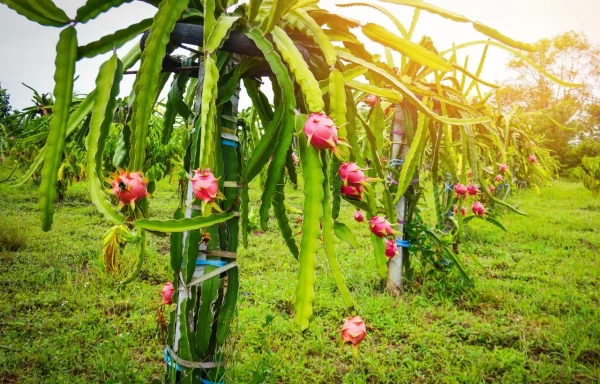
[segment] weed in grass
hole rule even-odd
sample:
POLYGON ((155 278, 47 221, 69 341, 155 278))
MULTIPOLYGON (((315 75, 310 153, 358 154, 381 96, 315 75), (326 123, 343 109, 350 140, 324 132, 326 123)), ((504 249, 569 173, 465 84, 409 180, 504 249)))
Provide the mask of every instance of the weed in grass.
POLYGON ((18 224, 14 218, 5 218, 3 219, 3 223, 0 227, 0 250, 7 252, 15 252, 25 248, 26 244, 26 239, 25 235, 26 231, 24 227, 18 224))

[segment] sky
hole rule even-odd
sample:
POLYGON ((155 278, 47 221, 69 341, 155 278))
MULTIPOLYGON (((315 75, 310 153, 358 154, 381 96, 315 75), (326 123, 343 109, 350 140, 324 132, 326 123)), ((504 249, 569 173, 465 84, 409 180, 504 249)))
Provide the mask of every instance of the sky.
MULTIPOLYGON (((514 39, 526 42, 534 42, 539 39, 552 37, 570 30, 585 33, 591 42, 600 44, 600 24, 597 19, 600 14, 600 0, 429 0, 428 2, 493 27, 514 39)), ((55 51, 55 46, 61 29, 39 26, 0 4, 0 34, 3 38, 0 44, 0 84, 10 92, 12 108, 20 109, 31 105, 32 92, 20 83, 26 83, 42 93, 52 92, 55 51)), ((141 1, 134 1, 112 10, 85 24, 77 26, 79 45, 83 45, 153 15, 157 9, 141 1)), ((451 48, 453 42, 457 44, 485 38, 468 24, 459 24, 422 11, 413 39, 418 42, 423 35, 430 36, 439 51, 451 48)), ((321 0, 320 6, 358 20, 362 23, 373 22, 385 25, 391 30, 396 29, 386 16, 373 9, 365 7, 338 8, 335 4, 352 2, 349 0, 321 0)), ((486 80, 501 83, 513 75, 504 68, 510 55, 501 50, 491 47, 488 53, 482 77, 486 80)), ((107 54, 78 62, 76 72, 79 77, 75 84, 75 91, 84 94, 92 91, 99 66, 108 58, 107 54)), ((405 26, 409 27, 412 14, 411 8, 380 2, 390 10, 405 26)), ((54 0, 57 6, 63 9, 68 15, 73 16, 85 0, 54 0)), ((463 51, 463 55, 470 54, 470 68, 474 72, 478 62, 482 47, 463 51)), ((123 96, 129 93, 134 77, 130 75, 125 77, 120 90, 123 96)), ((133 42, 117 51, 122 57, 133 42)), ((249 98, 242 96, 241 107, 249 105, 249 98)))

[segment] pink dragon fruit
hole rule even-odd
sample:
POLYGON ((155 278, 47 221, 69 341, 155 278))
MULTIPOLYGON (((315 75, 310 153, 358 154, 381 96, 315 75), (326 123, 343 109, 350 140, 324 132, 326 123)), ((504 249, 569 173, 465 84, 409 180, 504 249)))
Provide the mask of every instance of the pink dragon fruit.
POLYGON ((489 193, 493 193, 494 192, 496 188, 492 185, 489 185, 488 188, 489 193))
POLYGON ((458 197, 462 196, 466 196, 467 192, 468 193, 468 187, 460 183, 458 183, 454 185, 454 190, 458 197))
POLYGON ((337 128, 331 118, 323 112, 319 113, 311 113, 308 118, 304 126, 304 132, 310 144, 318 150, 329 149, 333 149, 337 147, 338 141, 338 137, 337 128))
POLYGON ((192 183, 192 185, 196 199, 200 200, 205 203, 212 203, 216 199, 221 197, 218 190, 218 180, 212 173, 209 168, 203 170, 199 169, 194 172, 194 176, 190 179, 192 183))
POLYGON ((503 163, 499 165, 499 173, 503 174, 508 170, 508 166, 505 164, 503 163))
POLYGON ((340 190, 340 194, 347 196, 347 197, 355 199, 362 200, 362 195, 363 189, 362 185, 358 184, 359 185, 350 185, 342 186, 340 190))
MULTIPOLYGON (((462 205, 460 212, 462 216, 465 216, 466 214, 466 208, 463 206, 462 205)), ((458 214, 458 206, 456 205, 454 205, 454 213, 456 217, 458 214)))
POLYGON ((358 210, 354 213, 353 217, 355 221, 360 222, 364 222, 365 218, 363 212, 359 210, 358 210))
POLYGON ((485 214, 485 208, 483 204, 481 202, 477 201, 472 204, 472 211, 475 215, 480 216, 484 216, 485 214))
POLYGON ((494 180, 499 183, 503 181, 503 176, 499 174, 495 176, 494 180))
POLYGON ((385 254, 388 258, 392 258, 397 254, 398 248, 396 243, 395 240, 388 240, 390 239, 386 240, 386 245, 385 254))
POLYGON ((533 154, 532 154, 528 156, 529 161, 532 163, 537 163, 537 159, 535 155, 533 154))
POLYGON ((478 186, 471 183, 467 186, 467 191, 470 196, 476 196, 479 192, 478 186))
POLYGON ((378 103, 379 99, 376 95, 370 94, 366 96, 365 101, 369 106, 373 107, 378 103))
POLYGON ((173 282, 167 282, 163 287, 162 291, 161 292, 162 299, 162 303, 168 305, 172 304, 172 298, 174 291, 174 287, 172 283, 173 282))
POLYGON ((353 185, 362 184, 365 180, 365 176, 363 171, 356 163, 348 162, 342 162, 338 172, 344 186, 345 185, 353 185))
POLYGON ((293 165, 296 166, 298 165, 299 160, 297 156, 293 151, 291 155, 293 161, 293 165))
POLYGON ((119 169, 119 174, 111 174, 115 178, 109 181, 112 187, 112 191, 109 192, 116 195, 119 200, 119 206, 130 205, 134 207, 136 202, 142 199, 148 195, 147 190, 147 180, 142 176, 140 172, 130 172, 119 169))
POLYGON ((395 232, 393 229, 391 224, 384 217, 380 216, 373 216, 370 221, 369 225, 372 233, 381 238, 387 237, 395 232))
POLYGON ((341 331, 341 337, 344 343, 352 343, 353 347, 357 347, 362 341, 366 335, 366 327, 363 320, 360 316, 356 316, 347 319, 343 325, 341 331))

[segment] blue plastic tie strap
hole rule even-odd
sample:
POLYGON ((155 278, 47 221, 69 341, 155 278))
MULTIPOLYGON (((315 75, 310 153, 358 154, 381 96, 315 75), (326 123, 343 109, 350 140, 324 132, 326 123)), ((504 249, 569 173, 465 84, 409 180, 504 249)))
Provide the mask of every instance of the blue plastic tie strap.
MULTIPOLYGON (((197 259, 195 265, 205 265, 218 267, 222 267, 226 265, 227 263, 226 261, 212 260, 205 260, 197 259)), ((184 266, 184 263, 182 263, 182 266, 184 266)))
POLYGON ((452 187, 453 189, 453 183, 448 183, 448 184, 444 182, 444 190, 447 191, 451 192, 453 191, 452 187))
POLYGON ((401 247, 404 248, 409 248, 410 246, 410 244, 408 240, 396 240, 396 244, 401 247))
POLYGON ((402 159, 391 159, 389 162, 389 166, 401 166, 403 165, 405 161, 402 159))
POLYGON ((238 147, 238 143, 232 140, 224 139, 221 140, 222 145, 229 146, 236 148, 238 147))
POLYGON ((166 347, 164 351, 164 360, 168 367, 169 370, 171 367, 175 367, 177 371, 180 371, 181 373, 181 367, 177 364, 173 362, 171 362, 171 359, 169 354, 168 347, 166 347))
POLYGON ((226 261, 214 260, 205 260, 197 259, 196 261, 196 265, 205 265, 218 267, 222 267, 226 265, 227 263, 226 261))

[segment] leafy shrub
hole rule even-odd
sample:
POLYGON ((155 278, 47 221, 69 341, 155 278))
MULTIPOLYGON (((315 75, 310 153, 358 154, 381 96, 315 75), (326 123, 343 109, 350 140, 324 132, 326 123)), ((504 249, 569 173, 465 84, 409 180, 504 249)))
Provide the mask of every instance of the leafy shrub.
POLYGON ((582 160, 582 164, 573 171, 574 175, 583 182, 584 186, 591 191, 597 197, 600 193, 600 155, 595 157, 584 157, 582 160))

